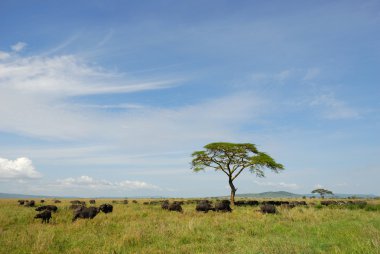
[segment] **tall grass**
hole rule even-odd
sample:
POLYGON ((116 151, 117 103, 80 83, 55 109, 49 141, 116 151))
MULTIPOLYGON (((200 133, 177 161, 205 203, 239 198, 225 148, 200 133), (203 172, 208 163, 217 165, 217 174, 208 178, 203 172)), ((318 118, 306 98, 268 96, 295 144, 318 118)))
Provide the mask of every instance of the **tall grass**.
MULTIPOLYGON (((183 205, 184 213, 171 212, 161 209, 159 205, 127 204, 114 204, 114 212, 109 214, 100 213, 92 220, 81 219, 72 223, 72 211, 68 209, 68 200, 58 205, 59 211, 54 214, 50 224, 43 224, 38 220, 32 219, 36 213, 33 208, 19 206, 15 200, 0 200, 0 253, 141 253, 327 253, 380 253, 380 210, 325 208, 317 209, 313 207, 308 208, 298 207, 291 209, 280 208, 277 215, 262 214, 258 211, 258 207, 236 207, 232 213, 222 213, 210 212, 206 214, 195 212, 195 205, 183 205)), ((97 200, 97 205, 106 202, 97 200)))

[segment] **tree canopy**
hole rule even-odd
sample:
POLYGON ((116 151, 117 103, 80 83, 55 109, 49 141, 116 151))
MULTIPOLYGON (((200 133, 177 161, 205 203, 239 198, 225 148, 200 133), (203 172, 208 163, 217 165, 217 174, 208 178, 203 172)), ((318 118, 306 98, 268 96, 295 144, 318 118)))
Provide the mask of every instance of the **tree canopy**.
POLYGON ((278 163, 271 157, 267 154, 258 150, 254 144, 246 143, 235 143, 219 142, 217 143, 211 143, 206 145, 202 151, 195 151, 192 155, 193 158, 192 163, 192 169, 196 172, 210 168, 222 172, 228 176, 229 182, 231 189, 231 196, 230 196, 232 205, 233 205, 236 189, 233 182, 245 169, 249 169, 250 172, 255 174, 259 177, 265 177, 264 170, 267 168, 277 173, 284 169, 283 165, 278 163))
POLYGON ((333 192, 329 190, 321 188, 319 188, 314 190, 310 193, 316 194, 315 193, 321 194, 320 195, 323 199, 325 195, 333 195, 333 192))

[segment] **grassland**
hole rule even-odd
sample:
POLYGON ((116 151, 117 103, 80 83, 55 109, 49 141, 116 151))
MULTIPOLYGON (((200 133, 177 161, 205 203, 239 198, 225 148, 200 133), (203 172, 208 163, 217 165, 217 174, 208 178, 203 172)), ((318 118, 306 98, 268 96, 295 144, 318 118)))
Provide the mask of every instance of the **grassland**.
MULTIPOLYGON (((81 220, 71 223, 72 211, 67 208, 69 204, 68 199, 58 204, 59 210, 54 216, 50 224, 41 224, 40 220, 32 219, 36 213, 33 208, 19 206, 15 200, 2 199, 0 203, 0 253, 146 253, 333 253, 380 253, 380 201, 371 201, 371 209, 363 209, 298 207, 292 209, 280 208, 277 215, 262 214, 258 211, 258 207, 236 207, 232 213, 222 213, 210 212, 206 214, 195 212, 195 205, 183 205, 184 213, 171 212, 161 209, 159 205, 143 205, 141 200, 138 204, 114 204, 114 213, 108 214, 100 213, 92 220, 81 220)), ((97 200, 98 205, 111 200, 97 200)))

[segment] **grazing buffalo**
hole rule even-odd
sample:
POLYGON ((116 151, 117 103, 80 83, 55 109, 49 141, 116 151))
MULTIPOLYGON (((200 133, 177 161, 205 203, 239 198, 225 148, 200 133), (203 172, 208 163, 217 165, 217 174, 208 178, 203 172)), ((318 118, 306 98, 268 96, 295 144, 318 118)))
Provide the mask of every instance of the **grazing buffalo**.
POLYGON ((164 209, 168 210, 169 206, 169 201, 168 200, 164 200, 162 203, 161 208, 164 209))
POLYGON ((113 211, 113 206, 110 204, 102 204, 101 206, 100 204, 99 210, 105 213, 109 213, 113 211))
POLYGON ((58 207, 54 205, 47 205, 45 206, 41 206, 36 208, 35 210, 38 211, 42 211, 47 210, 55 212, 57 211, 58 207))
POLYGON ((51 215, 51 211, 49 210, 45 210, 35 216, 34 218, 37 219, 42 219, 42 223, 49 223, 49 221, 52 217, 51 215))
POLYGON ((25 201, 26 200, 18 200, 17 203, 18 201, 19 205, 24 205, 25 201))
POLYGON ((59 200, 54 200, 54 203, 61 203, 61 201, 59 200))
POLYGON ((99 212, 100 211, 99 208, 95 207, 85 207, 81 206, 74 211, 74 215, 72 220, 73 222, 77 219, 80 218, 89 219, 93 219, 99 212))
POLYGON ((137 204, 138 203, 137 200, 132 200, 132 204, 133 203, 137 204))
POLYGON ((264 213, 275 214, 277 211, 275 205, 269 204, 264 204, 266 205, 262 205, 260 208, 261 212, 264 213))
POLYGON ((196 211, 200 212, 204 212, 207 213, 209 211, 215 211, 215 210, 212 206, 211 202, 208 200, 202 200, 201 202, 196 205, 196 211))
POLYGON ((123 200, 123 204, 128 204, 128 200, 123 200))
POLYGON ((248 202, 247 200, 247 205, 252 206, 258 206, 259 205, 259 201, 255 200, 249 200, 248 202))
POLYGON ((74 210, 78 208, 84 207, 86 207, 81 204, 72 204, 74 205, 70 205, 69 208, 69 209, 73 209, 74 210))
POLYGON ((184 211, 182 209, 181 203, 176 201, 172 202, 174 203, 169 204, 168 209, 170 211, 175 211, 180 212, 184 211))
POLYGON ((44 203, 46 201, 44 200, 40 200, 40 203, 44 203))
POLYGON ((90 205, 91 204, 95 204, 96 202, 96 200, 89 200, 90 205))
POLYGON ((34 207, 35 205, 35 201, 33 200, 26 202, 25 205, 27 207, 34 207))
POLYGON ((221 201, 216 203, 215 206, 215 211, 230 212, 232 212, 232 210, 230 206, 230 201, 228 200, 223 200, 221 201))
POLYGON ((82 204, 83 202, 86 203, 83 201, 77 200, 73 200, 69 202, 72 204, 82 204))

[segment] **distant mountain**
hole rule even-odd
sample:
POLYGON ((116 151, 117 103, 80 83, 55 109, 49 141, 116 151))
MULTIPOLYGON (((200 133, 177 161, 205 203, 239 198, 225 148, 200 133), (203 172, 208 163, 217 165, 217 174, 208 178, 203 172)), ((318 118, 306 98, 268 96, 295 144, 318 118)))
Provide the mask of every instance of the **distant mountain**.
POLYGON ((74 197, 63 197, 55 196, 39 195, 35 195, 19 194, 1 193, 0 194, 0 198, 6 198, 13 199, 20 198, 29 199, 36 198, 34 199, 41 198, 76 198, 74 197))
POLYGON ((275 192, 271 192, 253 193, 243 194, 239 194, 235 195, 238 197, 255 198, 298 198, 303 196, 305 195, 290 193, 291 192, 282 191, 279 191, 275 192))
MULTIPOLYGON (((124 198, 133 199, 133 198, 138 199, 142 198, 151 199, 157 199, 170 198, 172 197, 152 196, 144 196, 122 197, 86 197, 64 196, 56 196, 38 195, 16 194, 4 193, 0 193, 0 198, 17 199, 26 199, 51 198, 49 199, 56 198, 85 198, 108 199, 120 199, 124 198)), ((241 194, 237 194, 236 197, 245 198, 300 198, 304 196, 309 197, 313 196, 320 197, 316 195, 310 194, 297 194, 289 192, 283 191, 277 191, 273 192, 251 193, 241 194)), ((335 194, 332 196, 326 196, 326 198, 332 197, 333 198, 346 198, 350 197, 365 198, 373 198, 380 197, 372 194, 335 194)), ((223 198, 229 198, 224 196, 223 198)))
MULTIPOLYGON (((297 194, 289 192, 283 191, 278 191, 274 192, 270 192, 254 193, 241 194, 237 194, 236 197, 255 198, 299 198, 304 196, 309 197, 313 196, 318 197, 319 197, 319 195, 311 194, 297 194)), ((374 198, 378 197, 378 196, 371 194, 335 194, 331 196, 327 195, 326 198, 332 197, 333 198, 346 198, 350 197, 365 198, 374 198)))

